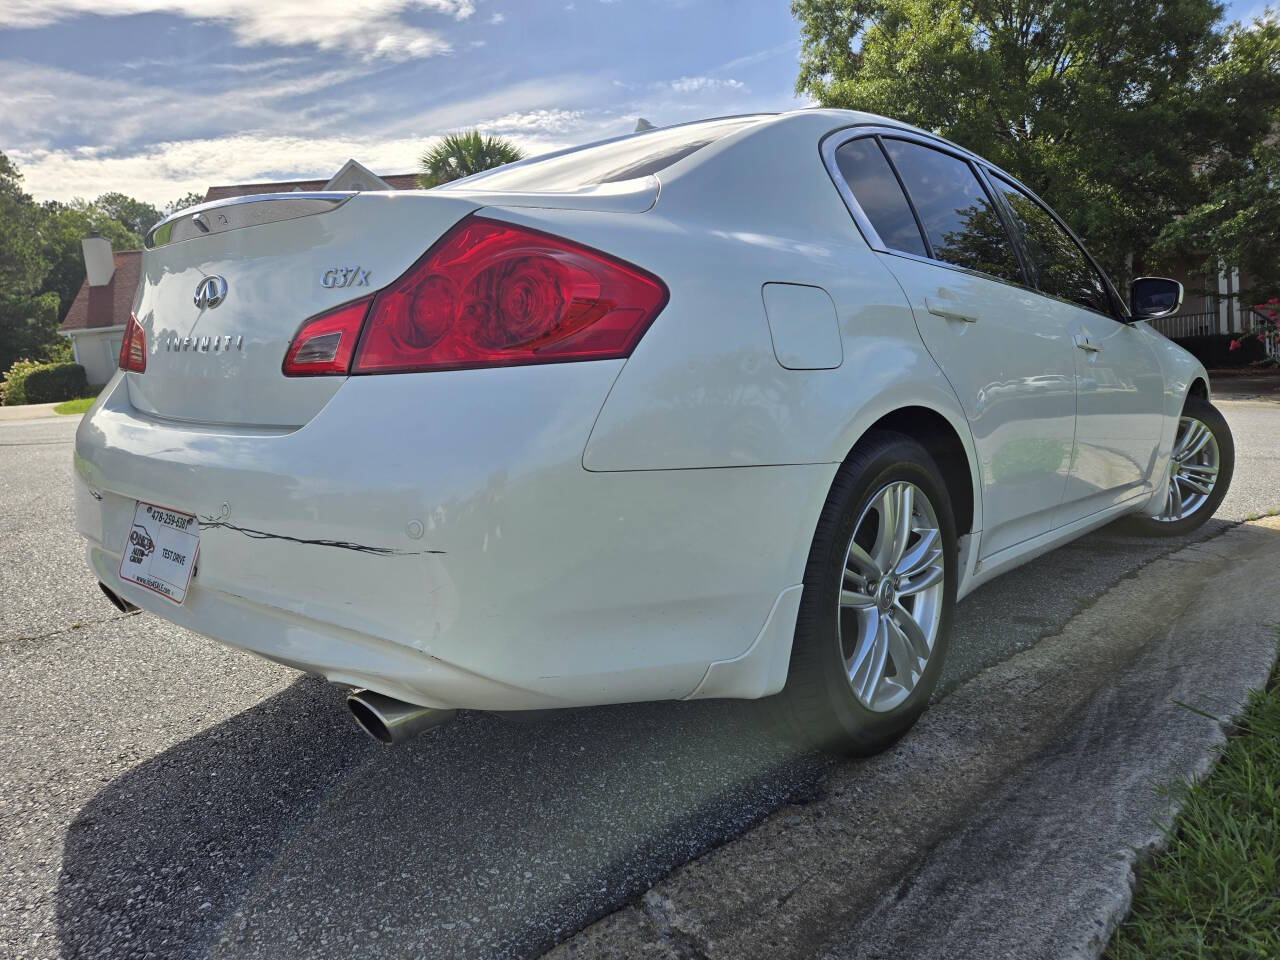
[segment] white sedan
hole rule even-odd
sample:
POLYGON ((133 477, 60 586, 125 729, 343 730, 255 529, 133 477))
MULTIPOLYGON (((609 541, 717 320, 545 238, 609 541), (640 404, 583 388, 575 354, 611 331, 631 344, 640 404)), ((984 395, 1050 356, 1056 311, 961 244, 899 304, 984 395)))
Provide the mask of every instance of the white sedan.
POLYGON ((94 574, 122 610, 138 606, 207 636, 353 688, 348 702, 366 730, 391 743, 445 720, 456 708, 520 711, 642 700, 773 697, 784 725, 811 744, 843 752, 871 752, 899 737, 924 710, 941 668, 956 600, 998 574, 1120 516, 1150 535, 1181 533, 1207 520, 1227 492, 1234 446, 1199 362, 1143 322, 1178 309, 1182 289, 1171 280, 1140 278, 1125 303, 1060 218, 1013 178, 962 148, 885 118, 839 110, 711 120, 647 132, 510 165, 428 192, 258 195, 184 210, 152 229, 119 371, 78 428, 75 456, 78 523, 94 574))

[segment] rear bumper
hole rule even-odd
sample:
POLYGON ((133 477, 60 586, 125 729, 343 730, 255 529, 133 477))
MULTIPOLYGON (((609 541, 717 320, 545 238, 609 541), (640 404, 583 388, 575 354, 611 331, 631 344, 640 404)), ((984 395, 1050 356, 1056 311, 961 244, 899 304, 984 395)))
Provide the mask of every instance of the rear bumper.
POLYGON ((620 363, 580 364, 349 379, 310 423, 297 430, 195 426, 148 417, 130 406, 125 378, 115 380, 79 426, 75 453, 77 517, 95 575, 127 600, 191 630, 297 668, 429 706, 516 709, 685 697, 700 688, 722 696, 760 696, 785 680, 785 658, 755 642, 789 642, 790 627, 765 624, 780 615, 794 623, 794 605, 776 602, 785 589, 800 581, 814 523, 836 466, 820 465, 595 474, 581 468, 581 452, 620 363), (119 579, 119 561, 137 499, 196 514, 202 521, 199 563, 182 606, 119 579), (765 666, 747 670, 742 658, 749 651, 765 666))

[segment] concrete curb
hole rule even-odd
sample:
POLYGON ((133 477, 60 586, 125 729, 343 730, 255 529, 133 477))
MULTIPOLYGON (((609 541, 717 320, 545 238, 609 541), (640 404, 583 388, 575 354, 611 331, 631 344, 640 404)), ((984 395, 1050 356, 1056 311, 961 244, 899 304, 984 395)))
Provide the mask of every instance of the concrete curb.
POLYGON ((594 924, 546 955, 555 958, 931 957, 1096 958, 1129 906, 1138 861, 1162 842, 1160 828, 1175 812, 1158 786, 1207 772, 1227 721, 1268 674, 1275 659, 1275 624, 1280 621, 1280 520, 1273 518, 1241 526, 1154 562, 1098 598, 1057 635, 967 681, 932 709, 907 739, 879 757, 835 765, 824 794, 809 804, 784 808, 742 837, 677 870, 634 903, 594 924))

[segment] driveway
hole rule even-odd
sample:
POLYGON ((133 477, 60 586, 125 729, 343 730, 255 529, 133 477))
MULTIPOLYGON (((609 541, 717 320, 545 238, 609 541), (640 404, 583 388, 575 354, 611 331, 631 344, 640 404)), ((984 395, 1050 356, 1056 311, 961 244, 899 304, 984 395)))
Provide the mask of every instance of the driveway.
MULTIPOLYGON (((830 776, 858 776, 857 767, 794 754, 758 731, 756 705, 716 701, 600 708, 523 725, 472 712, 400 750, 383 749, 356 732, 335 689, 144 616, 121 617, 106 603, 85 570, 75 533, 68 470, 76 417, 0 424, 0 678, 7 695, 0 744, 0 956, 477 957, 534 955, 636 897, 677 866, 735 837, 784 804, 817 796, 830 776)), ((1107 589, 1188 540, 1142 541, 1103 530, 991 583, 961 603, 941 695, 1061 629, 1107 589)), ((1239 450, 1235 483, 1217 518, 1190 539, 1213 538, 1241 519, 1280 507, 1280 404, 1223 402, 1239 450)))

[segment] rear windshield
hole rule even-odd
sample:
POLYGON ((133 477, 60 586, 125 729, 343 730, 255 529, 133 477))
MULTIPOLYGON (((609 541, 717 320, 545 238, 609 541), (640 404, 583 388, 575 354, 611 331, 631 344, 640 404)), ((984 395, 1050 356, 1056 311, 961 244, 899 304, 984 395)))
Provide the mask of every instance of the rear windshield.
POLYGON ((685 158, 708 144, 761 120, 761 115, 700 122, 647 132, 613 141, 585 146, 568 152, 530 160, 498 168, 447 184, 437 189, 476 189, 526 192, 564 192, 589 186, 637 178, 653 174, 685 158))

